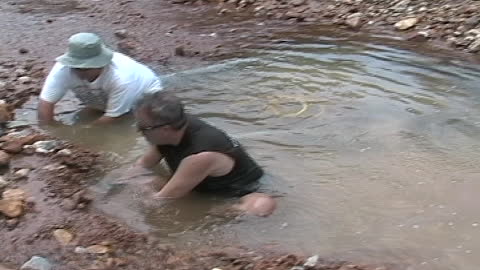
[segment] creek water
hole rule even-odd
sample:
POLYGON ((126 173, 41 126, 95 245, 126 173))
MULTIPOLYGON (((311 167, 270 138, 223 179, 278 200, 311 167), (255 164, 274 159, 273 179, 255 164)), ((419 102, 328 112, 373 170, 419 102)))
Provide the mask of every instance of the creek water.
MULTIPOLYGON (((163 241, 191 247, 229 243, 252 245, 270 244, 284 246, 291 250, 369 262, 391 262, 415 269, 476 269, 480 261, 480 216, 478 193, 480 189, 480 93, 479 88, 480 66, 425 56, 411 51, 365 42, 321 36, 285 40, 256 49, 247 49, 240 56, 190 70, 182 71, 164 76, 166 87, 184 99, 190 112, 221 128, 241 141, 248 151, 273 177, 269 187, 280 193, 278 210, 270 218, 220 218, 210 213, 215 206, 229 203, 221 199, 195 195, 176 203, 154 209, 144 209, 139 202, 138 184, 126 184, 112 192, 107 192, 104 184, 113 179, 142 153, 147 145, 133 128, 133 121, 128 119, 113 129, 98 129, 79 125, 50 131, 58 136, 94 149, 112 153, 122 167, 111 176, 100 180, 94 190, 107 195, 96 203, 98 208, 158 237, 163 241)), ((59 106, 60 118, 67 123, 80 122, 86 119, 77 110, 75 99, 68 95, 59 106)), ((34 123, 36 101, 32 100, 17 112, 17 120, 34 123)), ((160 174, 167 177, 166 170, 159 169, 160 174)))

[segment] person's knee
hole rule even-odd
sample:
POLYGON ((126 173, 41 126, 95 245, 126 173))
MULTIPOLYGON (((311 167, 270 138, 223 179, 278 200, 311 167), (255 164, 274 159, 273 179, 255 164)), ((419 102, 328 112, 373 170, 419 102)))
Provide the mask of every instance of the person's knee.
POLYGON ((259 193, 250 193, 252 194, 245 195, 242 199, 240 203, 237 207, 237 209, 241 210, 248 214, 264 217, 271 215, 275 210, 277 205, 275 200, 271 197, 265 194, 259 193))

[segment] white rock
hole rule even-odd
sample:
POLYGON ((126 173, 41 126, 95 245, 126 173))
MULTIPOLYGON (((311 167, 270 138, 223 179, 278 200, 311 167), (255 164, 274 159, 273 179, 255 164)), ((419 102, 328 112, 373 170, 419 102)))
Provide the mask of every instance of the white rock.
POLYGON ((413 27, 414 26, 418 23, 419 19, 417 18, 408 18, 410 19, 405 19, 398 22, 394 25, 396 29, 401 30, 406 30, 413 27))
POLYGON ((33 145, 35 148, 37 153, 50 153, 54 151, 59 144, 59 142, 54 140, 49 140, 47 141, 38 141, 33 144, 33 145))
POLYGON ((52 266, 48 260, 44 258, 37 256, 33 256, 30 260, 25 263, 20 269, 23 270, 48 270, 52 269, 52 266))
POLYGON ((52 164, 48 165, 42 168, 45 170, 50 171, 54 171, 59 170, 65 168, 66 168, 66 166, 61 164, 52 164))
POLYGON ((480 35, 480 29, 472 29, 468 31, 464 34, 468 36, 472 36, 479 37, 480 35))
POLYGON ((8 183, 3 176, 0 176, 0 189, 5 187, 9 184, 8 183))
POLYGON ((22 169, 21 169, 15 172, 14 175, 17 177, 24 178, 22 177, 27 177, 30 172, 30 169, 26 168, 22 169))
POLYGON ((19 77, 18 80, 20 83, 24 84, 28 84, 32 82, 32 81, 31 77, 25 76, 21 76, 23 77, 19 77))
POLYGON ((75 253, 79 254, 83 254, 88 253, 88 250, 86 248, 79 246, 77 246, 74 251, 75 253))
POLYGON ((17 69, 14 71, 14 74, 18 77, 24 76, 27 72, 25 69, 21 68, 17 69))
POLYGON ((315 267, 319 259, 319 256, 318 255, 314 255, 314 256, 309 257, 304 264, 304 267, 315 267))

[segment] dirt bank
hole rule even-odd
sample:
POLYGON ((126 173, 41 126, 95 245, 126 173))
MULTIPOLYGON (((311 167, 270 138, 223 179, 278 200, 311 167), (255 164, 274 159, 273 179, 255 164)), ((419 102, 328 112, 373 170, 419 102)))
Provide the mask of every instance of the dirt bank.
MULTIPOLYGON (((433 46, 453 49, 457 51, 471 53, 470 57, 479 60, 478 53, 480 49, 480 2, 472 0, 443 0, 439 1, 427 0, 391 0, 387 1, 379 0, 296 0, 292 1, 278 0, 229 0, 220 2, 217 6, 218 16, 227 16, 232 13, 242 12, 252 13, 257 17, 281 20, 287 20, 291 22, 314 25, 324 24, 329 25, 335 25, 346 30, 382 33, 399 36, 411 44, 429 43, 433 46)), ((177 3, 192 3, 186 0, 172 0, 177 3)))

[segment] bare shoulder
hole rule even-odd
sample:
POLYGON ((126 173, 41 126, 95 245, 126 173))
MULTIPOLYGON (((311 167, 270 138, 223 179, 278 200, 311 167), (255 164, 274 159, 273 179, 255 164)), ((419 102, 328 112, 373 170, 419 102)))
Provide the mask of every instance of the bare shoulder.
POLYGON ((207 171, 208 175, 213 176, 221 176, 226 174, 231 171, 235 163, 232 158, 222 153, 216 152, 209 152, 205 151, 207 152, 202 152, 189 156, 184 159, 184 162, 190 164, 190 166, 195 167, 200 169, 201 168, 207 171))

